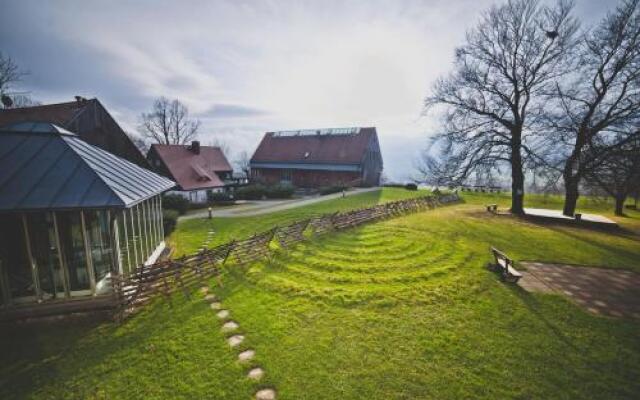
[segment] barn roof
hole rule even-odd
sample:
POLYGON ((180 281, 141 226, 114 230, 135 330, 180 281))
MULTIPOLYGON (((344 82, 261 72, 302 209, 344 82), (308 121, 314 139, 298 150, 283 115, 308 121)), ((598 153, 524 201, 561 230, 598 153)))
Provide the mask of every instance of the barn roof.
POLYGON ((0 126, 4 126, 20 122, 31 121, 45 121, 62 127, 66 126, 78 115, 83 111, 89 102, 96 99, 84 101, 76 101, 60 103, 41 105, 17 108, 4 109, 0 110, 0 126))
POLYGON ((251 159, 251 164, 278 163, 307 164, 358 164, 362 163, 372 137, 377 136, 376 127, 365 127, 361 128, 341 128, 313 130, 270 132, 266 133, 251 159))
POLYGON ((14 108, 0 109, 0 127, 22 122, 39 121, 47 122, 74 131, 86 141, 94 145, 125 158, 144 168, 149 167, 143 155, 124 131, 97 98, 86 99, 77 95, 75 101, 14 108))
POLYGON ((209 146, 202 146, 198 144, 199 152, 196 152, 192 149, 193 145, 169 145, 155 144, 151 146, 150 152, 155 152, 167 169, 171 176, 182 190, 190 190, 220 187, 224 186, 224 183, 217 174, 219 172, 232 172, 233 169, 229 163, 223 152, 219 147, 209 146))
POLYGON ((0 211, 75 209, 82 208, 126 208, 166 191, 175 185, 172 181, 87 143, 74 134, 51 123, 21 123, 0 129, 0 211))

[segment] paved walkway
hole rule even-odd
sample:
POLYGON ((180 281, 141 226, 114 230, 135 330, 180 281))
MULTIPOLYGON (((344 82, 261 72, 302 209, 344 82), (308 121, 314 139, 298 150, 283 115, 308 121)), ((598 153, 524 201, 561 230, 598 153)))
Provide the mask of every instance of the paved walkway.
MULTIPOLYGON (((561 210, 557 210, 534 208, 524 208, 525 212, 527 216, 567 221, 575 221, 575 218, 563 215, 561 210)), ((582 221, 595 224, 604 225, 616 226, 618 224, 616 222, 608 218, 601 215, 595 214, 581 214, 582 221)))
MULTIPOLYGON (((321 196, 310 196, 299 199, 283 200, 269 200, 255 201, 245 205, 234 207, 226 207, 214 208, 212 215, 217 218, 227 218, 251 216, 261 215, 279 211, 286 210, 328 200, 342 197, 342 192, 321 196)), ((346 192, 347 197, 363 193, 382 190, 379 186, 371 188, 365 188, 353 189, 346 192)), ((198 218, 208 218, 208 209, 203 210, 179 217, 179 220, 198 218)))
POLYGON ((523 262, 519 263, 526 268, 518 284, 527 291, 536 292, 556 293, 564 295, 578 305, 595 314, 622 317, 640 318, 640 274, 631 271, 557 264, 548 264, 533 262, 523 262))

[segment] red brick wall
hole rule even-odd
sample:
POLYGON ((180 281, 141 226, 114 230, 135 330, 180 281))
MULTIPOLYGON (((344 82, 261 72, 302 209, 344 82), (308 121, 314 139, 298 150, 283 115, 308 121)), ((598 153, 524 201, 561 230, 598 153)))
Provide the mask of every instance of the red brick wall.
MULTIPOLYGON (((304 170, 289 170, 291 173, 291 182, 295 187, 312 188, 316 188, 335 185, 346 184, 352 184, 360 178, 360 172, 354 172, 326 171, 304 170)), ((251 172, 253 181, 260 182, 267 184, 276 184, 281 182, 284 175, 283 169, 266 169, 254 168, 251 172)))

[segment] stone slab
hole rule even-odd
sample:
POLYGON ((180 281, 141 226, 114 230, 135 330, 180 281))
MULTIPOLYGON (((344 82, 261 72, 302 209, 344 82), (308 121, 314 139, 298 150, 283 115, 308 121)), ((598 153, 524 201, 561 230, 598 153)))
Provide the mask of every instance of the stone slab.
POLYGON ((222 325, 222 331, 228 332, 236 330, 240 327, 239 326, 236 322, 232 321, 229 321, 222 325))
POLYGON ((234 335, 228 338, 228 342, 231 347, 235 347, 242 343, 244 340, 244 336, 242 335, 234 335))
POLYGON ((275 400, 276 398, 276 394, 275 390, 271 389, 262 389, 257 392, 255 396, 256 400, 275 400))
POLYGON ((255 355, 255 351, 250 349, 242 352, 238 355, 238 360, 242 362, 248 361, 252 359, 255 355))
POLYGON ((264 375, 264 371, 262 368, 258 367, 257 367, 250 370, 247 375, 249 379, 256 380, 260 380, 264 375))

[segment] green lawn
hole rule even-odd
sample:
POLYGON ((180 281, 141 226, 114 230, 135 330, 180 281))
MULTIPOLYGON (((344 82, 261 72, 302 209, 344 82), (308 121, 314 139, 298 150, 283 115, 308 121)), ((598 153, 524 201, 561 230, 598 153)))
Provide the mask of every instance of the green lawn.
POLYGON ((247 237, 252 234, 270 229, 278 224, 282 225, 319 215, 369 206, 380 203, 427 195, 428 191, 409 191, 402 189, 387 189, 370 192, 320 202, 305 206, 258 216, 230 218, 196 219, 185 220, 179 224, 176 230, 170 237, 169 241, 174 250, 174 256, 192 253, 198 250, 206 238, 209 230, 213 229, 216 233, 211 245, 221 244, 235 238, 236 239, 247 237))
MULTIPOLYGON (((236 364, 237 351, 228 348, 216 317, 197 293, 189 299, 178 293, 170 303, 160 301, 120 326, 105 323, 69 322, 55 326, 25 325, 0 333, 0 399, 11 398, 248 399, 260 385, 277 387, 279 399, 459 399, 464 398, 509 399, 627 399, 640 397, 640 321, 611 319, 590 315, 560 296, 528 293, 500 281, 483 267, 490 259, 488 245, 495 245, 519 260, 556 261, 640 270, 640 237, 628 233, 620 235, 553 225, 540 226, 509 217, 489 215, 480 207, 491 199, 486 195, 466 195, 466 203, 371 224, 302 244, 287 253, 280 251, 271 262, 240 268, 229 264, 220 289, 212 280, 211 285, 247 337, 241 348, 255 348, 257 355, 253 362, 267 370, 262 384, 254 384, 244 377, 249 367, 236 364)), ((213 221, 219 242, 309 215, 399 198, 413 193, 387 189, 377 195, 370 193, 260 217, 213 221)), ((181 225, 173 239, 184 251, 201 244, 210 221, 188 221, 181 225)), ((626 227, 638 227, 639 213, 618 220, 626 227)), ((537 207, 540 200, 530 196, 528 205, 537 207)), ((508 205, 508 198, 499 197, 499 204, 508 205)))

